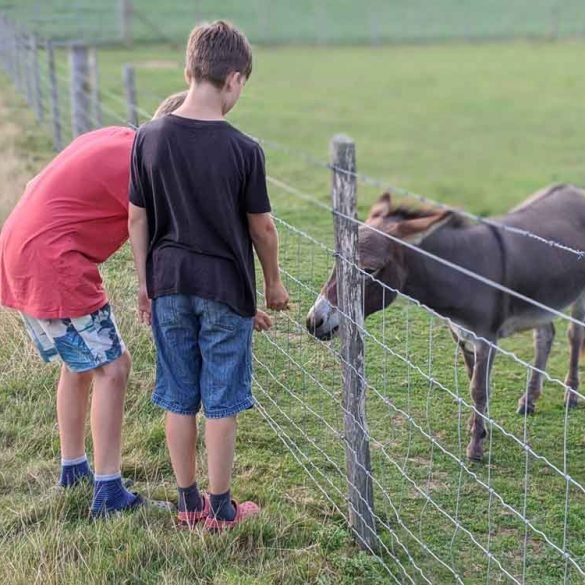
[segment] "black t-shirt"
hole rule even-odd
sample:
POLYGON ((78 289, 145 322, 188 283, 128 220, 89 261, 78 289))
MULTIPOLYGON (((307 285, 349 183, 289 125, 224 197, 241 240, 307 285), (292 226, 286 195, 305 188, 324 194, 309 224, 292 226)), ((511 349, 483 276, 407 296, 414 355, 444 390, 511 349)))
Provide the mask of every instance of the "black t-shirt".
POLYGON ((252 317, 256 309, 256 291, 253 248, 248 229, 247 213, 265 213, 271 210, 266 187, 264 155, 259 144, 224 121, 202 121, 169 115, 143 125, 137 132, 132 153, 130 187, 130 203, 146 209, 150 238, 147 262, 147 285, 150 298, 173 294, 195 295, 225 303, 240 315, 252 317))

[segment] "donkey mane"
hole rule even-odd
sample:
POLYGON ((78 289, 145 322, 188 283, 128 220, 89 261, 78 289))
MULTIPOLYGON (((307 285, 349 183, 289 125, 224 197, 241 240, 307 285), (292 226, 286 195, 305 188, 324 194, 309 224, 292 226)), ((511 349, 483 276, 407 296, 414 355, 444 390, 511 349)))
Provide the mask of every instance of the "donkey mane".
MULTIPOLYGON (((440 209, 434 207, 428 206, 423 207, 414 205, 402 204, 391 209, 388 216, 402 221, 410 220, 428 217, 435 215, 441 211, 440 209)), ((451 211, 451 221, 448 222, 449 227, 454 228, 461 228, 466 227, 472 224, 470 220, 456 211, 451 211)))

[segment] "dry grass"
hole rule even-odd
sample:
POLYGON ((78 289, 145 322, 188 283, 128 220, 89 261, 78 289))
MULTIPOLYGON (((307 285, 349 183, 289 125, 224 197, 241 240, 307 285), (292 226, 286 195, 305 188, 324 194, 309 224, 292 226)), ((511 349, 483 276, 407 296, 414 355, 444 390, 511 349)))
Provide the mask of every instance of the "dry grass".
POLYGON ((33 144, 39 141, 43 142, 47 140, 45 135, 40 132, 33 116, 23 102, 14 96, 8 90, 0 95, 0 227, 4 222, 6 218, 20 197, 26 184, 51 155, 47 149, 33 148, 33 144), (26 127, 31 129, 23 131, 23 125, 13 122, 17 110, 18 118, 26 122, 26 127))

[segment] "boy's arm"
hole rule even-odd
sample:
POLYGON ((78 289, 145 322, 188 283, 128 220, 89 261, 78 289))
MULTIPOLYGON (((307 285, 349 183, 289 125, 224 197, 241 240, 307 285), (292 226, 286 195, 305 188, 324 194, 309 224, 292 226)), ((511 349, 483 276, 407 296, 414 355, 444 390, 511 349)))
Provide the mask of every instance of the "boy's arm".
POLYGON ((129 219, 128 224, 130 240, 135 262, 139 285, 138 298, 139 319, 145 324, 150 325, 151 321, 151 302, 148 296, 146 282, 146 263, 149 241, 147 214, 145 209, 130 203, 129 206, 129 219))
POLYGON ((145 324, 150 325, 151 319, 151 303, 148 297, 146 282, 146 262, 149 245, 149 239, 148 220, 146 208, 147 188, 142 179, 139 140, 140 129, 135 138, 132 150, 130 169, 129 196, 129 212, 128 227, 130 240, 135 262, 136 270, 139 282, 138 301, 139 318, 145 324))
POLYGON ((264 276, 266 304, 268 308, 278 310, 288 308, 289 296, 281 281, 278 260, 278 234, 270 212, 271 208, 266 186, 265 163, 264 154, 260 145, 255 145, 250 157, 246 188, 246 207, 249 231, 253 244, 261 264, 264 276))
POLYGON ((261 264, 264 277, 266 306, 271 309, 280 310, 288 308, 289 296, 281 281, 278 260, 278 234, 270 213, 248 213, 249 232, 255 249, 261 264))

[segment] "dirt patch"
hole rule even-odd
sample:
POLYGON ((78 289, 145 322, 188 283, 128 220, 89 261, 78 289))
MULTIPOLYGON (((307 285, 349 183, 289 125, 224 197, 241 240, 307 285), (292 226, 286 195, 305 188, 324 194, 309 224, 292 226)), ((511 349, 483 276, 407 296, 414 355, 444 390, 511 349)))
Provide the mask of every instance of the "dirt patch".
POLYGON ((176 69, 180 67, 180 65, 177 61, 169 60, 150 60, 139 62, 135 64, 138 67, 148 69, 176 69))

